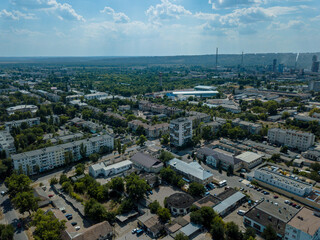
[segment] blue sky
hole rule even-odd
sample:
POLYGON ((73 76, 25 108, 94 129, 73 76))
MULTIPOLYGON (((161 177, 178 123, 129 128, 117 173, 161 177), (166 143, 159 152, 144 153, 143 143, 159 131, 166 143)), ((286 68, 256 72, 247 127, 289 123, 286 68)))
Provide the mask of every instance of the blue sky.
POLYGON ((219 53, 239 53, 243 51, 247 53, 274 52, 319 52, 320 33, 319 29, 320 19, 320 0, 315 0, 0 0, 0 56, 149 56, 211 54, 215 52, 215 48, 219 47, 219 53))

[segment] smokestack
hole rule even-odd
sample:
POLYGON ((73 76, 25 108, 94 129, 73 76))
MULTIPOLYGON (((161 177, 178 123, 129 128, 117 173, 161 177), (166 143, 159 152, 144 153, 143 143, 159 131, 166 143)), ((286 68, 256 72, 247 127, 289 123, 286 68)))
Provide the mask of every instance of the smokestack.
POLYGON ((216 69, 217 71, 218 61, 218 48, 216 48, 216 69))
POLYGON ((159 83, 162 88, 162 72, 160 72, 159 75, 159 83))

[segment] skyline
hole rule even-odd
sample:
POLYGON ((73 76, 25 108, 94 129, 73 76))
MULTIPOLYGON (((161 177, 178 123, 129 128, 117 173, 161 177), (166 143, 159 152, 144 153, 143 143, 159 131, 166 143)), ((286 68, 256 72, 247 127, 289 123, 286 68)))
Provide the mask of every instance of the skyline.
POLYGON ((93 5, 89 0, 71 0, 67 1, 57 0, 6 0, 0 3, 0 57, 75 56, 163 56, 215 54, 215 49, 219 46, 219 53, 224 54, 259 53, 276 52, 320 52, 316 44, 320 39, 320 35, 315 27, 320 23, 319 1, 309 0, 282 1, 278 0, 206 0, 202 1, 186 0, 140 0, 133 3, 126 0, 96 0, 93 5))

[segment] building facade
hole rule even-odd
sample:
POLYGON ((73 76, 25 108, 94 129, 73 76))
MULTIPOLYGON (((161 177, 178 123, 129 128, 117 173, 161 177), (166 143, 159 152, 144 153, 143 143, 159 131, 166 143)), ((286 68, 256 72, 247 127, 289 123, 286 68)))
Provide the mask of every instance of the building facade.
POLYGON ((10 154, 12 154, 16 152, 16 149, 14 143, 14 139, 11 135, 10 132, 5 130, 6 131, 0 131, 0 151, 3 151, 3 149, 6 153, 6 157, 10 156, 10 154))
POLYGON ((115 164, 110 165, 106 165, 104 162, 92 165, 89 168, 89 174, 93 177, 95 178, 99 176, 108 177, 121 173, 128 170, 132 168, 132 163, 130 160, 126 160, 115 164))
POLYGON ((172 120, 170 123, 170 143, 175 146, 178 147, 180 147, 186 144, 191 141, 192 137, 192 121, 186 118, 177 118, 179 119, 172 120))
POLYGON ((17 105, 19 106, 10 107, 6 109, 7 113, 10 115, 14 114, 16 112, 31 112, 33 114, 37 112, 38 108, 37 106, 33 105, 17 105))
POLYGON ((114 138, 109 135, 103 135, 101 136, 93 137, 91 138, 68 143, 50 147, 22 153, 13 155, 11 156, 15 170, 22 169, 23 173, 32 175, 64 165, 66 162, 66 156, 70 151, 72 155, 72 159, 68 159, 71 161, 77 161, 81 159, 80 149, 83 144, 86 150, 86 157, 94 153, 98 153, 102 147, 106 147, 110 149, 114 149, 114 138))
POLYGON ((315 140, 315 135, 311 133, 292 130, 286 129, 273 128, 268 130, 268 141, 272 143, 284 145, 291 148, 295 148, 301 151, 305 151, 313 145, 315 140))
POLYGON ((5 122, 5 125, 6 129, 11 130, 13 126, 14 127, 19 127, 22 125, 20 124, 26 123, 28 127, 33 127, 31 126, 39 125, 40 123, 40 118, 38 117, 34 118, 32 118, 20 120, 13 121, 7 122, 5 122))

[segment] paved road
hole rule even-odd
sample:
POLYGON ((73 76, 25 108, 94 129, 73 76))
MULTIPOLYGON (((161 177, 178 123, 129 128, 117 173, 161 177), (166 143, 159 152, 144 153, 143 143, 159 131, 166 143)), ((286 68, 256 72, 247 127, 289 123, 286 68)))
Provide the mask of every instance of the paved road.
MULTIPOLYGON (((0 204, 4 215, 5 221, 7 224, 11 224, 15 227, 14 240, 28 240, 28 238, 23 228, 17 229, 18 216, 16 212, 13 208, 10 200, 8 195, 3 196, 0 196, 0 204)), ((1 188, 0 186, 0 191, 5 191, 8 189, 2 184, 1 188)))

